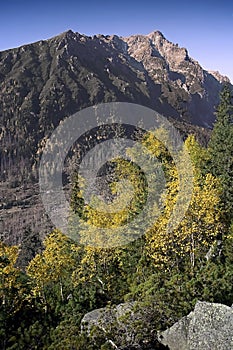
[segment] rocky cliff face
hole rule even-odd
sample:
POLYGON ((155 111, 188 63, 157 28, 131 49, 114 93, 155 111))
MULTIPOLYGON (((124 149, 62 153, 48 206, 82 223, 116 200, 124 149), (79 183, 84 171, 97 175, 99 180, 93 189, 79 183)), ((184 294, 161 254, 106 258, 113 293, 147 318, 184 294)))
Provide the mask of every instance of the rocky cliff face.
MULTIPOLYGON (((171 43, 158 31, 147 35, 137 35, 126 38, 98 35, 90 37, 69 31, 46 41, 42 41, 10 50, 0 52, 0 229, 1 234, 9 240, 17 243, 14 237, 19 237, 28 225, 37 231, 44 232, 50 228, 39 199, 37 182, 38 178, 38 165, 42 149, 46 139, 64 118, 86 107, 99 103, 116 101, 137 103, 152 108, 176 122, 178 126, 186 132, 191 130, 199 133, 200 128, 191 125, 210 126, 214 120, 214 108, 218 101, 218 95, 223 82, 228 80, 218 74, 205 72, 198 63, 189 57, 187 50, 171 43)), ((204 128, 200 134, 205 135, 204 128)))
POLYGON ((187 49, 181 48, 176 44, 174 44, 165 39, 161 32, 157 31, 145 36, 141 35, 137 35, 124 39, 128 46, 127 51, 133 58, 142 63, 145 69, 154 82, 161 84, 161 97, 167 100, 169 104, 175 108, 178 112, 180 117, 195 124, 206 126, 211 126, 214 120, 213 115, 215 105, 218 100, 219 88, 219 84, 230 81, 227 77, 223 77, 217 72, 208 72, 202 69, 198 62, 189 57, 187 49))

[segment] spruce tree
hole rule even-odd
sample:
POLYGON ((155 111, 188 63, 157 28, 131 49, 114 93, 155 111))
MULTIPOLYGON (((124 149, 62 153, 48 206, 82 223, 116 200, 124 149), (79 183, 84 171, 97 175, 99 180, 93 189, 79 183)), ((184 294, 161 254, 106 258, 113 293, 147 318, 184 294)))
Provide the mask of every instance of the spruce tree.
POLYGON ((227 83, 224 87, 220 95, 220 102, 217 108, 216 115, 216 120, 208 147, 210 159, 209 168, 210 172, 215 176, 219 177, 221 181, 223 190, 222 197, 223 208, 226 215, 226 219, 228 222, 232 220, 233 216, 233 93, 231 85, 227 83))

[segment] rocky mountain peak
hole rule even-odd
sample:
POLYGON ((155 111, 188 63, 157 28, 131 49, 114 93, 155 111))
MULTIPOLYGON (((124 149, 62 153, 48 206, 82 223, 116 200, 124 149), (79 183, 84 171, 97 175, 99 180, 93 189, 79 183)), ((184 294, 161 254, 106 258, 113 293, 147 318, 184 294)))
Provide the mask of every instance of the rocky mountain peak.
POLYGON ((146 35, 146 37, 147 37, 155 43, 158 43, 156 44, 161 45, 164 41, 168 41, 165 37, 160 31, 156 30, 157 31, 154 31, 146 35))
POLYGON ((72 45, 72 43, 79 42, 82 37, 82 35, 76 32, 71 31, 73 30, 69 30, 63 33, 62 33, 54 38, 50 39, 51 40, 55 39, 56 44, 58 45, 58 50, 66 45, 72 45))
POLYGON ((153 31, 150 33, 146 35, 151 38, 152 37, 159 37, 166 40, 166 39, 162 32, 158 30, 154 30, 156 31, 153 31))
POLYGON ((67 37, 67 38, 71 37, 76 34, 80 34, 78 33, 73 32, 71 29, 68 30, 58 35, 57 37, 61 37, 62 38, 67 37))
POLYGON ((157 57, 162 59, 168 63, 170 69, 177 69, 182 62, 187 61, 191 61, 190 57, 189 57, 187 49, 181 48, 176 44, 174 44, 166 39, 160 31, 156 31, 146 35, 142 35, 132 36, 125 39, 128 44, 130 48, 130 51, 135 57, 140 59, 140 52, 146 54, 148 58, 148 56, 157 57))

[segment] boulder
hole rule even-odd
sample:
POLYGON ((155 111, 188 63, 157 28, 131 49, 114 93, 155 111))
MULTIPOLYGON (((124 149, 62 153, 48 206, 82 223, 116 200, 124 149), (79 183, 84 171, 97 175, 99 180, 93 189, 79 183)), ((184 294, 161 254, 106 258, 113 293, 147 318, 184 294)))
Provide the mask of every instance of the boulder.
POLYGON ((107 307, 94 310, 84 315, 81 324, 82 331, 86 331, 91 336, 95 337, 95 331, 93 334, 91 331, 93 327, 97 327, 99 332, 106 340, 109 345, 109 349, 128 350, 140 350, 145 349, 150 350, 169 349, 158 342, 157 337, 155 338, 148 330, 150 327, 150 323, 145 321, 145 310, 134 302, 129 302, 120 304, 114 307, 107 307))
MULTIPOLYGON (((132 344, 134 341, 134 331, 129 325, 129 321, 133 316, 133 309, 134 303, 130 302, 128 303, 123 303, 118 305, 114 307, 107 307, 93 310, 85 315, 84 316, 81 322, 81 326, 82 330, 86 330, 90 334, 92 328, 97 327, 102 332, 107 335, 110 329, 113 329, 117 331, 122 330, 124 338, 124 344, 132 344)), ((114 342, 111 340, 113 344, 114 342)))
POLYGON ((164 345, 168 346, 170 350, 233 350, 233 308, 221 304, 204 302, 197 302, 194 311, 184 317, 170 328, 162 332, 158 332, 158 340, 164 345))
POLYGON ((94 326, 105 329, 107 326, 112 324, 116 322, 118 323, 122 323, 121 317, 132 315, 134 303, 132 302, 128 302, 130 303, 123 303, 118 305, 114 307, 106 307, 98 309, 96 309, 84 315, 84 316, 81 322, 82 328, 82 329, 86 328, 89 333, 91 329, 94 326))

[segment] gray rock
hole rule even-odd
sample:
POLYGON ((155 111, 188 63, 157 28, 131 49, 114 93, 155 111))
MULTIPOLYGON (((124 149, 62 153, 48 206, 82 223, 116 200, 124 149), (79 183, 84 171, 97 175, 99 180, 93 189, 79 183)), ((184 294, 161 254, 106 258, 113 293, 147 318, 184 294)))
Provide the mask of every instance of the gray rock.
MULTIPOLYGON (((108 308, 108 307, 97 309, 85 314, 81 322, 81 329, 86 331, 90 334, 92 328, 97 327, 105 334, 107 334, 108 330, 113 328, 111 327, 115 327, 122 332, 123 337, 122 342, 125 344, 134 344, 134 338, 135 334, 133 327, 130 327, 130 321, 134 316, 133 308, 134 306, 134 302, 130 302, 128 303, 124 303, 120 304, 113 308, 108 308)), ((121 349, 123 348, 118 348, 112 339, 108 339, 108 342, 111 342, 111 345, 117 349, 121 349)))
POLYGON ((111 349, 126 350, 139 350, 146 349, 150 350, 161 349, 169 349, 155 340, 149 331, 148 333, 148 326, 150 329, 150 321, 145 321, 146 310, 140 305, 133 302, 129 302, 127 303, 123 303, 111 308, 108 307, 94 310, 86 314, 81 321, 81 327, 83 331, 87 331, 87 333, 95 338, 96 333, 91 331, 94 327, 98 327, 98 332, 104 336, 111 349))
POLYGON ((194 311, 189 314, 188 316, 184 317, 170 328, 165 331, 158 334, 158 337, 161 343, 168 346, 170 350, 233 350, 233 309, 225 305, 215 303, 197 302, 194 311))
POLYGON ((93 326, 97 326, 100 328, 104 329, 109 325, 115 323, 113 322, 122 323, 121 318, 128 315, 132 315, 133 311, 134 302, 128 303, 124 303, 120 304, 113 308, 108 308, 108 307, 97 309, 94 310, 84 315, 84 316, 81 322, 82 328, 84 329, 86 324, 86 326, 88 331, 90 331, 93 326))

